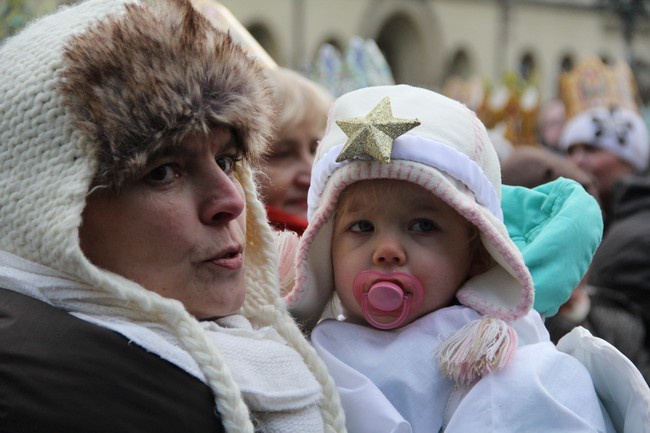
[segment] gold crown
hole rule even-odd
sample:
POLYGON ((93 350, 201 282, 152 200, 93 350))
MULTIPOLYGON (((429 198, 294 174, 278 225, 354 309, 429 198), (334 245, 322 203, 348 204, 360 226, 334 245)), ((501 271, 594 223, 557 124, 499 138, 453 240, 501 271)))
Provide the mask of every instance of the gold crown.
POLYGON ((441 92, 449 97, 460 101, 473 110, 488 129, 498 129, 503 128, 503 135, 512 145, 533 145, 537 143, 536 134, 536 125, 540 102, 540 95, 536 86, 518 77, 516 73, 505 74, 502 82, 494 86, 490 86, 475 78, 466 82, 458 77, 449 78, 441 92))
POLYGON ((638 112, 638 91, 635 80, 629 67, 625 62, 619 62, 613 66, 608 66, 595 56, 588 56, 581 60, 571 71, 563 73, 560 77, 560 89, 561 97, 566 107, 567 119, 587 109, 600 106, 618 106, 638 112))

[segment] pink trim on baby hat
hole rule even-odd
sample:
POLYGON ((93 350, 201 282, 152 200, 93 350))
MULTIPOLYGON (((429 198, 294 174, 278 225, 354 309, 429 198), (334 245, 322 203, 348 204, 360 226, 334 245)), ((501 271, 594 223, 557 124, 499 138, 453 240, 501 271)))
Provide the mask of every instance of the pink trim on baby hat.
MULTIPOLYGON (((420 163, 442 171, 465 184, 474 194, 476 200, 492 212, 499 220, 503 220, 499 197, 493 186, 477 163, 461 152, 445 144, 419 136, 406 134, 395 139, 391 156, 392 160, 404 160, 420 163)), ((336 158, 344 145, 340 144, 331 148, 312 169, 312 182, 308 196, 308 220, 319 205, 319 201, 329 177, 337 170, 351 162, 350 160, 336 162, 336 158)))
MULTIPOLYGON (((319 210, 312 218, 301 239, 298 250, 297 257, 304 258, 308 256, 309 249, 314 239, 323 227, 333 215, 341 191, 346 188, 349 184, 359 180, 365 179, 364 172, 368 172, 360 165, 356 165, 349 173, 347 177, 348 182, 343 178, 336 179, 336 181, 332 186, 332 190, 328 196, 327 200, 320 205, 319 210)), ((299 264, 296 277, 296 282, 292 291, 284 297, 288 307, 292 307, 301 296, 303 296, 306 284, 308 264, 306 260, 302 260, 299 264)))
POLYGON ((507 230, 500 221, 487 221, 483 215, 484 213, 478 204, 470 199, 462 200, 456 189, 439 180, 431 190, 431 191, 456 210, 469 221, 473 223, 488 240, 515 273, 517 279, 522 285, 524 293, 518 304, 512 308, 496 308, 494 303, 486 302, 480 293, 466 292, 459 293, 459 299, 463 304, 471 307, 484 314, 488 314, 506 321, 511 321, 523 316, 533 307, 534 291, 532 279, 524 263, 523 258, 512 242, 507 237, 507 230), (496 229, 495 224, 502 224, 502 232, 496 229))
MULTIPOLYGON (((298 271, 296 288, 288 298, 290 305, 296 297, 303 296, 308 277, 308 268, 316 264, 307 262, 306 258, 314 238, 332 216, 340 192, 349 185, 357 181, 380 178, 388 178, 413 182, 427 189, 454 208, 469 221, 478 227, 486 241, 490 243, 503 262, 512 270, 524 293, 515 300, 516 305, 499 307, 498 303, 489 302, 478 292, 469 291, 461 296, 461 302, 484 314, 488 314, 508 321, 523 316, 532 306, 533 294, 532 281, 520 255, 513 251, 515 247, 509 240, 505 226, 493 215, 475 202, 472 195, 466 186, 454 179, 444 175, 439 176, 430 174, 430 168, 424 164, 404 161, 397 161, 389 166, 373 160, 363 161, 358 160, 355 164, 337 175, 324 193, 327 197, 315 215, 303 237, 299 253, 301 260, 298 271), (448 182, 457 182, 457 186, 453 186, 448 182)), ((309 290, 323 290, 332 291, 334 287, 325 287, 317 282, 311 280, 309 290)), ((313 307, 321 311, 321 305, 313 307)), ((311 300, 319 297, 310 296, 311 300)))

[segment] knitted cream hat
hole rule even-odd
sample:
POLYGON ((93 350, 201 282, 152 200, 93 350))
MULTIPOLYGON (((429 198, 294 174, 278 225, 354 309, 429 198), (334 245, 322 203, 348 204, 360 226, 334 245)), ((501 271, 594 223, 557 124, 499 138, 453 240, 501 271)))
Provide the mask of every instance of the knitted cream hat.
MULTIPOLYGON (((428 90, 401 85, 361 89, 342 96, 335 103, 328 120, 328 128, 318 148, 313 168, 309 198, 309 226, 299 242, 295 289, 286 297, 291 313, 309 329, 316 323, 333 294, 334 284, 330 252, 334 213, 339 195, 344 188, 356 181, 381 178, 405 180, 420 185, 450 205, 479 229, 482 242, 494 261, 494 265, 486 272, 467 281, 456 295, 459 301, 484 315, 510 322, 526 314, 532 306, 534 294, 532 280, 519 251, 509 237, 503 221, 500 205, 501 182, 498 158, 485 129, 474 113, 458 102, 428 90), (420 125, 397 137, 392 143, 389 164, 369 157, 336 161, 349 138, 336 122, 368 116, 386 97, 389 102, 393 117, 403 119, 419 119, 420 125)), ((379 128, 372 132, 379 135, 379 128)))
MULTIPOLYGON (((199 322, 177 301, 163 297, 117 275, 99 269, 87 260, 80 249, 78 230, 91 183, 104 183, 116 188, 160 146, 180 143, 187 134, 207 133, 217 124, 229 124, 245 147, 246 161, 254 161, 264 150, 273 130, 271 91, 262 69, 224 34, 216 31, 209 21, 195 11, 187 0, 128 1, 124 0, 89 0, 40 19, 0 46, 0 249, 62 272, 88 288, 88 297, 74 301, 81 308, 95 304, 116 309, 127 320, 155 323, 175 337, 198 364, 214 394, 217 408, 227 432, 254 432, 247 408, 221 354, 209 341, 199 322)), ((299 352, 324 388, 322 413, 327 431, 344 431, 338 399, 325 369, 288 314, 280 298, 274 237, 257 196, 250 169, 246 164, 236 172, 246 194, 247 223, 246 268, 247 297, 241 312, 257 327, 272 326, 299 352)))
POLYGON ((597 107, 585 111, 573 117, 564 127, 560 139, 560 148, 567 151, 574 145, 582 143, 598 147, 611 152, 632 165, 637 171, 643 171, 648 167, 650 154, 650 144, 647 127, 641 116, 635 112, 625 108, 615 107, 608 108, 604 107, 597 107))

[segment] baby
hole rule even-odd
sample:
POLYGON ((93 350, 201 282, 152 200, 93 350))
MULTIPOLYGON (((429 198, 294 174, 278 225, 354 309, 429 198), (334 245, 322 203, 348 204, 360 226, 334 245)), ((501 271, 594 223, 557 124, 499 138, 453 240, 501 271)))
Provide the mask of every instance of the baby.
POLYGON ((501 189, 499 161, 483 125, 467 107, 434 92, 407 86, 361 88, 338 99, 330 115, 327 131, 317 150, 309 197, 309 226, 300 241, 295 288, 286 298, 293 315, 311 332, 312 343, 330 369, 342 398, 349 432, 403 432, 606 431, 606 424, 589 373, 577 360, 554 349, 539 314, 533 309, 534 291, 531 275, 504 225, 500 201, 501 189), (320 321, 328 303, 333 308, 324 315, 337 318, 320 321))

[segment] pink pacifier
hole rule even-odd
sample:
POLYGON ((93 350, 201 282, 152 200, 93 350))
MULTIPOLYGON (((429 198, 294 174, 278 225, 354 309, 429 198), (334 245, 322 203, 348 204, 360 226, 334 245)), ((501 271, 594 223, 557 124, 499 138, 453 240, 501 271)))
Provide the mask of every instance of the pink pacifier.
POLYGON ((360 305, 365 319, 374 327, 381 329, 394 329, 402 325, 411 311, 420 306, 423 301, 423 287, 419 280, 410 274, 402 273, 382 273, 369 270, 359 273, 355 278, 353 284, 353 292, 356 300, 360 305), (380 322, 373 318, 377 315, 396 317, 392 321, 385 323, 380 322))

